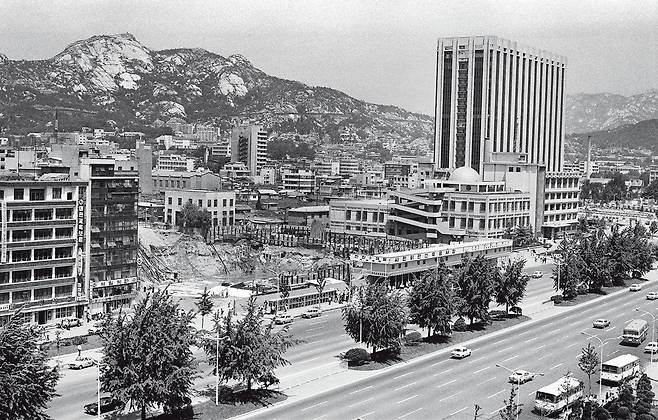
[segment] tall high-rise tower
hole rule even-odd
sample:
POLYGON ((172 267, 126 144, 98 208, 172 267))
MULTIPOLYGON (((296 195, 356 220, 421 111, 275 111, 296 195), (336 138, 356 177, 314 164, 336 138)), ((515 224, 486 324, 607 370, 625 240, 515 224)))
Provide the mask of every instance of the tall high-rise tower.
POLYGON ((480 173, 488 152, 514 152, 526 154, 528 163, 545 164, 547 171, 561 171, 564 158, 564 133, 563 104, 566 58, 546 51, 520 45, 515 42, 492 36, 474 36, 443 38, 439 39, 437 48, 435 116, 434 159, 436 168, 452 169, 468 165, 480 173), (485 143, 491 144, 491 150, 485 150, 485 143))
POLYGON ((267 164, 267 144, 268 140, 267 133, 262 126, 256 125, 233 127, 231 137, 231 162, 243 162, 249 170, 252 176, 259 174, 262 167, 267 164))

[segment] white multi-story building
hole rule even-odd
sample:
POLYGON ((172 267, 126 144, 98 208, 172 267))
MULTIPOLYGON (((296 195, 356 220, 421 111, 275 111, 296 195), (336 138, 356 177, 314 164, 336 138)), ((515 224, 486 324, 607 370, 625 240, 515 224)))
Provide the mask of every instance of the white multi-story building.
POLYGON ((165 191, 165 222, 172 226, 178 226, 181 222, 181 212, 184 206, 188 203, 193 204, 202 210, 206 210, 211 214, 212 226, 233 226, 235 219, 235 205, 236 195, 234 191, 182 190, 177 191, 165 191))
POLYGON ((156 167, 157 170, 184 171, 194 171, 195 164, 195 160, 182 155, 174 154, 163 154, 165 153, 159 155, 156 167))
POLYGON ((282 176, 282 184, 285 191, 296 191, 305 194, 310 194, 314 192, 315 182, 315 175, 310 171, 298 169, 287 169, 282 171, 281 178, 282 176))
POLYGON ((388 201, 380 199, 374 199, 370 200, 334 200, 330 201, 329 217, 330 223, 330 231, 334 233, 344 233, 352 235, 375 236, 381 237, 386 236, 386 229, 388 218, 388 201))
POLYGON ((260 169, 267 164, 267 146, 268 140, 267 133, 262 126, 254 125, 247 126, 233 127, 231 135, 231 162, 243 162, 249 170, 252 176, 259 174, 260 169))
POLYGON ((545 165, 547 172, 561 172, 564 152, 564 133, 563 104, 566 58, 562 56, 494 36, 444 37, 438 40, 436 67, 436 81, 434 159, 436 168, 454 169, 463 166, 469 166, 482 174, 485 139, 492 140, 492 152, 515 152, 528 154, 528 163, 545 165))

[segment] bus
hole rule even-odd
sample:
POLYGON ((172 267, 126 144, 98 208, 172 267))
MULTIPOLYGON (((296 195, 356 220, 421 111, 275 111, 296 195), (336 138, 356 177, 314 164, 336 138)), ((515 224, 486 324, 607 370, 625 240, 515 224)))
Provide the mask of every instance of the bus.
POLYGON ((541 415, 546 416, 558 413, 582 398, 584 391, 584 383, 577 379, 570 376, 564 376, 555 382, 536 391, 534 409, 535 412, 541 415))
POLYGON ((647 321, 642 319, 634 319, 629 321, 624 328, 622 338, 622 344, 634 344, 638 345, 642 343, 646 338, 649 330, 649 325, 647 321))
POLYGON ((618 385, 626 380, 635 376, 640 372, 640 363, 639 358, 631 354, 625 354, 614 358, 602 364, 601 379, 602 382, 613 383, 618 385))

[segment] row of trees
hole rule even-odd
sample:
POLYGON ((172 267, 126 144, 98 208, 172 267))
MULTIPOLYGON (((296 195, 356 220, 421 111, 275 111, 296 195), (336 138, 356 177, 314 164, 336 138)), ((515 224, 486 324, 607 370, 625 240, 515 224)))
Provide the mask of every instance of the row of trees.
POLYGON ((648 231, 640 223, 634 226, 620 230, 618 226, 612 226, 609 234, 601 227, 590 231, 586 226, 580 225, 583 230, 570 238, 563 239, 556 252, 558 263, 553 272, 554 286, 556 291, 562 290, 564 298, 569 299, 573 298, 579 294, 589 292, 600 293, 603 287, 610 286, 623 286, 630 273, 635 277, 640 277, 650 270, 655 259, 655 247, 650 243, 648 231))
POLYGON ((450 334, 453 328, 452 321, 455 316, 461 317, 455 323, 454 328, 465 327, 464 318, 468 319, 472 325, 475 321, 485 322, 489 321, 489 305, 492 301, 505 306, 508 314, 511 307, 516 306, 524 296, 528 279, 522 272, 525 260, 509 261, 498 267, 494 261, 479 256, 474 258, 464 258, 460 266, 452 271, 443 264, 415 279, 407 299, 397 290, 389 291, 386 285, 379 281, 372 282, 364 288, 359 288, 353 297, 352 302, 343 309, 346 333, 356 340, 374 348, 373 353, 380 349, 389 349, 396 351, 400 349, 402 336, 409 321, 427 329, 428 336, 450 334))

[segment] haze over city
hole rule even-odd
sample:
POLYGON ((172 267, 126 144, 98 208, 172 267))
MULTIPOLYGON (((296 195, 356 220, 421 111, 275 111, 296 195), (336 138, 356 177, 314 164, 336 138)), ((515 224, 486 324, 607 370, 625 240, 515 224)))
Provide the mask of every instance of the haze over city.
POLYGON ((310 84, 339 89, 357 98, 377 103, 397 105, 412 111, 433 115, 436 38, 443 36, 496 35, 569 57, 566 92, 637 94, 658 86, 658 46, 658 3, 652 0, 634 1, 526 1, 317 1, 110 1, 79 2, 59 0, 44 2, 9 0, 0 3, 0 52, 12 59, 43 59, 55 55, 71 42, 94 35, 130 32, 151 49, 199 47, 227 56, 235 53, 243 55, 269 74, 310 84))

